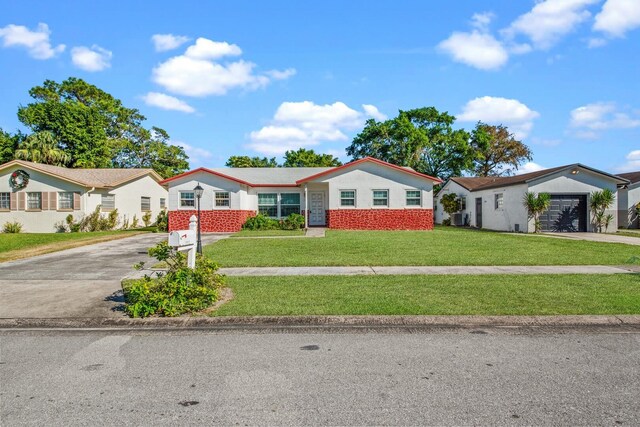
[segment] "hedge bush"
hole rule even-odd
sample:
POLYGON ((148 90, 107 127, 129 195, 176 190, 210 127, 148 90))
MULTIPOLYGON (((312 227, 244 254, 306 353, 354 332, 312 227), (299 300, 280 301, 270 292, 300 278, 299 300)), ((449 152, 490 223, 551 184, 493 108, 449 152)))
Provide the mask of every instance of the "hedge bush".
POLYGON ((304 228, 305 220, 303 215, 293 213, 284 219, 282 220, 273 219, 262 214, 259 214, 253 217, 249 217, 243 225, 241 229, 250 230, 274 230, 278 229, 287 230, 292 230, 304 228))

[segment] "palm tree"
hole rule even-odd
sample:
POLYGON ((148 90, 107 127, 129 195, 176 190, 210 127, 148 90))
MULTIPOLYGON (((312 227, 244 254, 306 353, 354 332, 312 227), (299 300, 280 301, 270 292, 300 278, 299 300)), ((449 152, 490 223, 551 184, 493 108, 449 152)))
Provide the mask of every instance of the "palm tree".
POLYGON ((539 218, 542 213, 549 209, 550 203, 550 193, 541 193, 537 194, 534 192, 527 192, 522 201, 528 212, 528 220, 534 219, 534 232, 539 234, 541 227, 539 218))
POLYGON ((16 159, 28 160, 36 163, 40 163, 58 166, 64 166, 71 161, 70 155, 59 148, 53 134, 48 131, 42 131, 29 135, 14 154, 16 159))
POLYGON ((615 194, 609 189, 604 189, 601 191, 596 191, 590 194, 590 206, 593 217, 593 223, 601 234, 604 225, 606 231, 613 218, 612 214, 606 215, 606 211, 613 203, 615 199, 615 194))

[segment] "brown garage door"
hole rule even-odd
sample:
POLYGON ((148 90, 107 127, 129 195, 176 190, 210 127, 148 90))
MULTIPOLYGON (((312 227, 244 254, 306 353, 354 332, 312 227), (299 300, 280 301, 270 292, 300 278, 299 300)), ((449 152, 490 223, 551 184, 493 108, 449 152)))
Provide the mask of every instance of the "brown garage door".
POLYGON ((586 195, 552 195, 550 207, 540 218, 542 231, 563 232, 587 232, 587 216, 586 195))

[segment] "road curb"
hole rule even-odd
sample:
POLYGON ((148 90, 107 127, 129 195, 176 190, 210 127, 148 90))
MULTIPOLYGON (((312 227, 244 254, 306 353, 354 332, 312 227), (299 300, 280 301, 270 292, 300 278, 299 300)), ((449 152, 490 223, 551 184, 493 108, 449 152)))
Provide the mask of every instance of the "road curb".
POLYGON ((155 330, 206 329, 258 329, 273 328, 277 329, 316 328, 468 328, 497 327, 610 327, 623 326, 640 327, 640 315, 600 316, 569 316, 292 316, 220 317, 191 317, 134 319, 125 317, 109 318, 13 318, 0 319, 0 329, 125 329, 155 330))

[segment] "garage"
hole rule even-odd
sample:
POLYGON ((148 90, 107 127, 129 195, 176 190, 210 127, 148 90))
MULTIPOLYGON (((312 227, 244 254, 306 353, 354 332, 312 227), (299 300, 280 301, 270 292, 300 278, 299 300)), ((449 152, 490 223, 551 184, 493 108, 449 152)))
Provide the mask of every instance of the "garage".
POLYGON ((541 227, 542 231, 555 232, 587 232, 587 195, 567 195, 551 194, 550 208, 540 216, 541 227))

